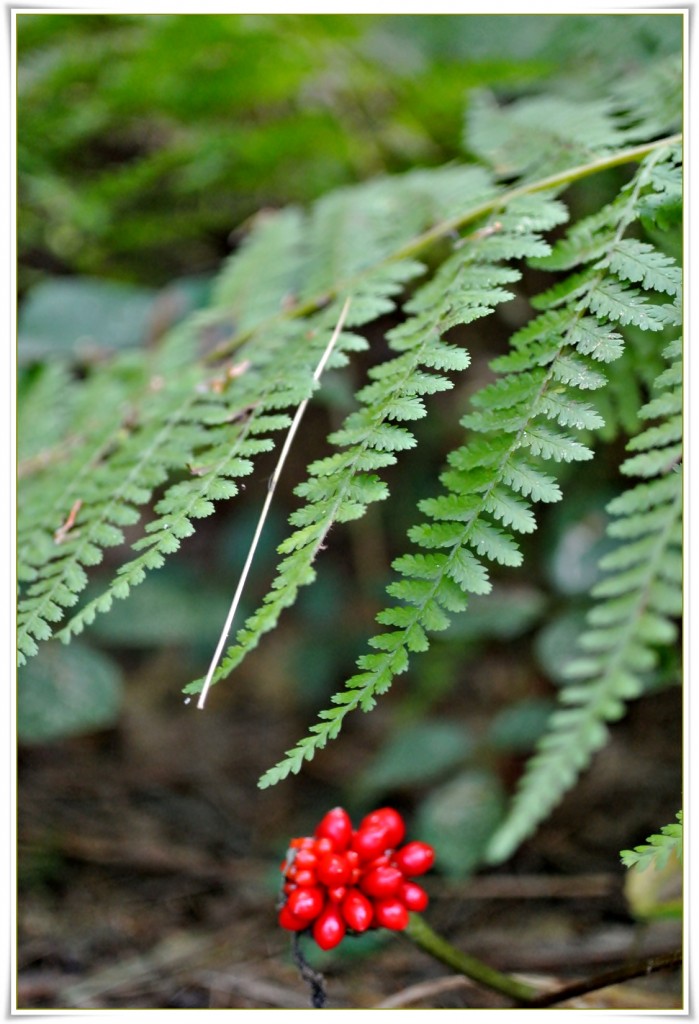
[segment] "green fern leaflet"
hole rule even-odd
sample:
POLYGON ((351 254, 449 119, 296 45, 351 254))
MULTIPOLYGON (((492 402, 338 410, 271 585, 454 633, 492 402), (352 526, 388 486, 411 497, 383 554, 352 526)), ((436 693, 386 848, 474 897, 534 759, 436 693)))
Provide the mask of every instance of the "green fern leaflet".
POLYGON ((658 395, 641 410, 642 419, 658 421, 629 442, 628 449, 639 453, 628 457, 621 468, 623 473, 644 479, 609 504, 610 521, 606 532, 618 545, 599 562, 606 575, 593 591, 596 603, 587 616, 587 628, 579 639, 581 654, 566 670, 572 682, 560 691, 560 708, 552 713, 548 728, 526 770, 509 815, 490 842, 489 859, 496 862, 506 859, 520 843, 551 811, 607 739, 607 724, 623 716, 626 702, 643 694, 646 677, 656 665, 658 649, 677 641, 677 620, 682 612, 682 491, 680 430, 682 417, 681 370, 681 347, 678 340, 667 346, 665 353, 671 365, 656 379, 658 395))
POLYGON ((620 852, 621 862, 628 868, 635 868, 639 871, 643 871, 652 866, 656 870, 661 871, 665 866, 670 856, 674 854, 681 863, 683 856, 683 816, 681 811, 676 814, 677 824, 672 824, 662 827, 659 834, 653 834, 647 838, 647 845, 640 845, 631 850, 624 850, 620 852))

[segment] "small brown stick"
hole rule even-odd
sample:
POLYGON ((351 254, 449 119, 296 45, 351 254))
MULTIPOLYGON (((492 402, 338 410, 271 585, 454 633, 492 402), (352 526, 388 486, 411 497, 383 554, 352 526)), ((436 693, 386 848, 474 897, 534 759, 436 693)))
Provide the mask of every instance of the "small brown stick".
POLYGON ((455 249, 461 248, 470 242, 474 242, 488 237, 502 230, 502 223, 499 221, 494 221, 491 225, 486 225, 482 228, 476 230, 469 235, 459 238, 454 244, 455 249))
POLYGON ((683 955, 681 949, 671 952, 623 964, 590 978, 571 983, 552 992, 545 993, 526 1004, 533 1008, 553 1006, 567 1000, 617 984, 638 977, 643 977, 660 970, 680 966, 683 960, 683 955))
MULTIPOLYGON (((257 525, 230 609, 209 667, 197 705, 200 710, 204 708, 208 692, 217 666, 224 649, 250 568, 270 506, 274 492, 291 445, 308 403, 310 399, 304 399, 297 408, 281 451, 278 462, 268 486, 268 492, 257 525)), ((343 306, 331 337, 313 374, 313 382, 318 382, 342 330, 351 302, 351 297, 347 297, 343 306)))
POLYGON ((377 1005, 376 1009, 390 1009, 410 1006, 417 1002, 428 999, 434 1000, 445 993, 465 989, 477 989, 476 985, 463 975, 451 975, 411 985, 392 995, 383 1000, 377 1005))
POLYGON ((82 499, 77 499, 71 508, 67 518, 63 524, 54 532, 54 541, 57 545, 63 543, 74 524, 81 507, 83 503, 82 499))
POLYGON ((292 955, 302 977, 309 985, 311 992, 311 1004, 313 1008, 324 1008, 327 1000, 323 975, 313 969, 304 957, 300 945, 300 933, 295 931, 292 935, 292 955))

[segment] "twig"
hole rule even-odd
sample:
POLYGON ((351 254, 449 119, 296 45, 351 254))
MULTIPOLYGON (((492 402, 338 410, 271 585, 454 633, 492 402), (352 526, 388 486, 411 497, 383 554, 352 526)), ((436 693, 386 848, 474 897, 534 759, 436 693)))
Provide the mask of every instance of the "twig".
POLYGON ((54 543, 61 544, 74 526, 77 516, 81 508, 83 503, 82 499, 77 499, 71 508, 67 518, 63 524, 54 532, 54 543))
POLYGON ((586 979, 571 983, 557 990, 543 994, 527 1005, 535 1008, 552 1006, 561 1002, 637 977, 642 977, 660 970, 680 965, 683 959, 682 950, 678 950, 668 953, 633 961, 586 979))
POLYGON ((381 1009, 387 1009, 398 1008, 411 1005, 422 1000, 435 998, 446 992, 477 987, 470 980, 463 975, 458 974, 439 978, 411 985, 381 1001, 376 1008, 381 1009))
POLYGON ((324 1008, 327 1000, 323 975, 314 970, 304 957, 300 945, 300 933, 295 931, 292 935, 292 953, 295 962, 303 979, 308 982, 311 990, 311 1004, 313 1008, 324 1008))
POLYGON ((266 1004, 271 1007, 278 1007, 282 1009, 308 1009, 307 999, 294 990, 266 979, 252 976, 250 969, 237 971, 204 971, 194 976, 193 981, 205 987, 214 998, 210 1002, 210 1009, 231 1009, 235 1006, 230 1000, 226 1001, 219 997, 223 996, 242 995, 248 999, 252 999, 258 1004, 266 1004))
MULTIPOLYGON (((290 427, 273 475, 270 481, 267 494, 243 570, 205 680, 197 705, 197 709, 203 709, 213 676, 226 643, 243 590, 282 469, 308 403, 309 399, 305 399, 300 403, 290 427)), ((331 337, 313 375, 313 381, 317 382, 320 378, 343 327, 352 298, 348 296, 343 306, 331 337)))

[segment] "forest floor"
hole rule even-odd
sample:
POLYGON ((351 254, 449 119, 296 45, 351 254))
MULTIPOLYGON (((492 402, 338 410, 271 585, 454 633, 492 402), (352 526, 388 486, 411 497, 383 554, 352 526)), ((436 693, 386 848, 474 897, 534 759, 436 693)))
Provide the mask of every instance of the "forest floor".
MULTIPOLYGON (((252 688, 236 697, 215 694, 203 714, 186 705, 169 680, 177 674, 176 654, 168 650, 141 667, 129 684, 129 699, 117 729, 47 746, 20 747, 18 777, 17 1008, 300 1008, 309 1006, 309 993, 292 960, 288 935, 277 928, 275 910, 279 863, 288 838, 309 827, 335 802, 363 749, 381 738, 382 716, 391 715, 390 698, 350 736, 332 745, 298 777, 261 792, 256 780, 304 726, 281 712, 271 716, 252 688)), ((631 960, 675 950, 682 945, 680 922, 637 923, 629 912, 617 850, 644 841, 652 814, 657 828, 682 799, 676 752, 681 744, 681 707, 674 690, 637 701, 573 794, 508 864, 464 881, 429 875, 430 906, 424 917, 457 946, 498 968, 531 979, 544 988, 590 977, 631 960)), ((508 1006, 506 1000, 456 976, 399 935, 377 932, 312 959, 326 977, 330 1008, 408 1007, 434 1008, 508 1006)), ((661 1010, 682 1007, 682 972, 674 968, 603 989, 563 1005, 570 1007, 661 1010)))

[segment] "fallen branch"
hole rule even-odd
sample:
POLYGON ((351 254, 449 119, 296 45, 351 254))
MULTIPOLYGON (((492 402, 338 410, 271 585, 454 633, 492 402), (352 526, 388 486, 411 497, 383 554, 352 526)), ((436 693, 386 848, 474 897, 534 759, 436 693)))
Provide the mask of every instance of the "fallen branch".
POLYGON ((571 983, 555 991, 543 994, 529 1005, 535 1007, 549 1007, 591 992, 638 977, 646 976, 657 971, 681 965, 683 960, 682 950, 676 950, 664 954, 633 961, 586 979, 571 983))

